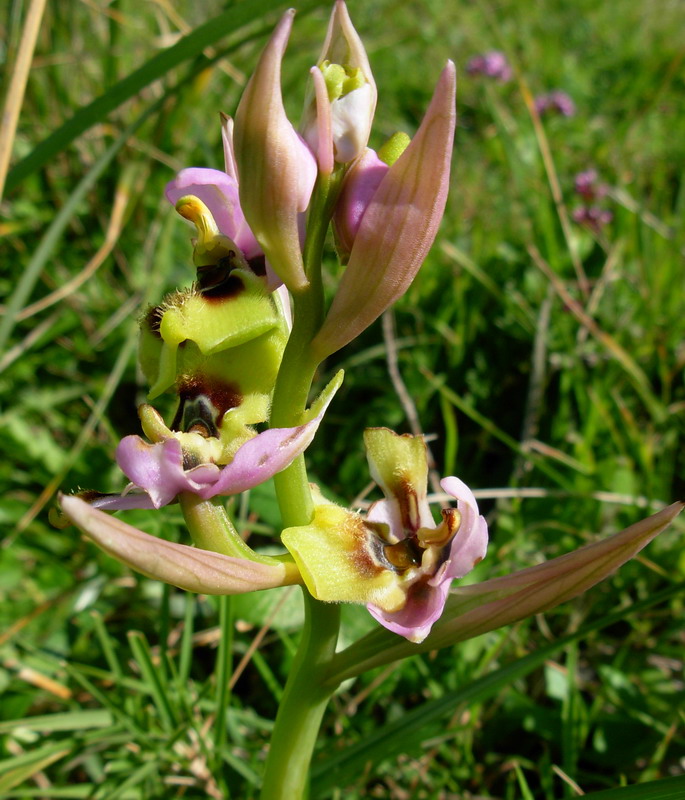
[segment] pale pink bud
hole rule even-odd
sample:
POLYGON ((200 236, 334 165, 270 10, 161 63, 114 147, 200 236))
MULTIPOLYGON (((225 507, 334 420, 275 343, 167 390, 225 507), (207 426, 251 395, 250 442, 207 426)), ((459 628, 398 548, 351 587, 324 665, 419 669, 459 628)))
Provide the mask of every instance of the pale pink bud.
POLYGON ((314 90, 307 99, 303 124, 304 136, 317 157, 320 171, 326 175, 332 171, 334 162, 348 163, 358 157, 364 150, 368 141, 377 99, 377 91, 364 46, 352 23, 344 1, 337 0, 332 13, 322 51, 316 66, 311 71, 314 90))
POLYGON ((324 358, 353 340, 405 292, 413 280, 434 241, 444 210, 448 192, 451 156, 456 119, 455 101, 456 77, 454 64, 450 61, 442 72, 427 112, 413 140, 383 178, 367 207, 355 238, 348 264, 329 312, 321 329, 313 341, 313 348, 318 358, 324 358))
POLYGON ((235 162, 240 176, 240 203, 249 225, 272 267, 287 286, 294 291, 304 288, 308 282, 304 271, 299 234, 299 213, 306 211, 316 178, 316 162, 308 147, 296 132, 286 116, 281 94, 280 81, 281 62, 292 25, 294 11, 289 9, 279 22, 244 92, 236 114, 234 134, 235 162))

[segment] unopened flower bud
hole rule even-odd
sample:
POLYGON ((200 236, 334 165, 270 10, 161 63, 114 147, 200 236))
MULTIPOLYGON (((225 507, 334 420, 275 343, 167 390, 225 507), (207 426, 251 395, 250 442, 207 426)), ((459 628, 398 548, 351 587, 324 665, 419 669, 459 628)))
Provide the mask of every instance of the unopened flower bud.
POLYGON ((377 91, 363 44, 352 24, 344 0, 338 0, 332 13, 322 52, 317 65, 312 70, 313 91, 306 102, 303 129, 305 138, 316 155, 320 171, 326 174, 331 173, 334 163, 345 164, 351 162, 362 154, 367 144, 376 104, 377 91))

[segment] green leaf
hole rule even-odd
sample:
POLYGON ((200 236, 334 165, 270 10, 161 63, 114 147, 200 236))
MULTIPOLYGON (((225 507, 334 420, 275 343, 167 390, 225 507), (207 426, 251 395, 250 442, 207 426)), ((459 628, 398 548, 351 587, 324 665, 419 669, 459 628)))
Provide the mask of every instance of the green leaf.
POLYGON ((626 787, 620 787, 584 795, 587 800, 681 800, 685 795, 685 776, 679 776, 626 787))
POLYGON ((71 752, 71 746, 64 746, 64 742, 58 745, 42 748, 32 753, 27 753, 15 758, 0 762, 0 792, 6 792, 22 783, 51 764, 67 755, 71 752))
MULTIPOLYGON (((529 674, 562 649, 594 632, 638 614, 655 605, 678 595, 685 590, 685 582, 674 585, 644 600, 605 616, 558 640, 514 662, 483 676, 464 687, 447 693, 408 712, 398 719, 383 726, 370 735, 325 761, 314 765, 312 769, 312 798, 336 786, 344 786, 361 774, 368 763, 379 764, 382 760, 409 751, 408 742, 416 741, 420 730, 437 724, 443 717, 453 714, 456 707, 464 703, 480 703, 496 695, 514 682, 529 674)), ((664 795, 674 799, 677 795, 664 795)), ((646 798, 650 795, 635 795, 646 798)), ((632 800, 628 797, 620 800, 632 800)))
POLYGON ((107 727, 113 724, 113 717, 108 711, 96 709, 42 715, 0 722, 0 733, 6 733, 18 728, 43 732, 82 730, 107 727))

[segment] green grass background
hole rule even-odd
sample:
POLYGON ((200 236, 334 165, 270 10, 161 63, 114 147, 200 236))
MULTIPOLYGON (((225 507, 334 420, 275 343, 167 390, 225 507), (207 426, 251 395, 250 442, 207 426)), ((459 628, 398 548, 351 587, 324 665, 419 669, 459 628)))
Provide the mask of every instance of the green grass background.
MULTIPOLYGON (((302 614, 296 590, 221 600, 193 597, 134 575, 83 541, 76 529, 56 530, 47 519, 58 489, 120 490, 124 482, 112 459, 117 440, 138 430, 135 408, 146 394, 135 360, 136 320, 146 304, 191 281, 189 232, 162 198, 164 184, 184 165, 222 167, 219 111, 231 113, 282 3, 99 0, 48 4, 25 98, 1 217, 0 437, 0 797, 146 798, 254 797, 272 720, 291 662, 302 614), (223 731, 215 716, 219 690, 246 654, 223 731), (86 281, 70 285, 91 264, 86 281)), ((413 287, 394 310, 399 365, 441 474, 456 474, 482 493, 492 546, 475 579, 504 575, 612 532, 685 494, 685 268, 685 159, 684 6, 669 0, 504 0, 500 2, 350 0, 350 11, 366 45, 380 93, 372 146, 399 129, 414 133, 445 58, 458 63, 458 124, 450 200, 438 240, 413 287), (574 174, 590 166, 599 170, 614 219, 598 235, 571 222, 574 174), (573 118, 545 117, 536 130, 525 97, 558 87, 570 93, 578 109, 573 118), (518 76, 506 85, 466 74, 469 57, 494 48, 505 50, 518 76)), ((315 762, 312 798, 556 798, 667 779, 624 797, 682 797, 685 760, 683 644, 683 523, 677 523, 637 559, 586 596, 541 617, 358 679, 335 696, 325 720, 315 762), (553 642, 612 614, 613 622, 557 648, 553 642)), ((389 379, 385 343, 379 322, 323 366, 321 383, 342 365, 348 376, 308 457, 312 474, 332 495, 349 503, 368 487, 360 433, 367 424, 409 430, 406 416, 389 379)), ((284 67, 283 90, 293 121, 299 117, 308 69, 319 53, 329 7, 311 2, 299 13, 284 67)), ((268 484, 230 507, 254 546, 269 546, 279 520, 268 484)), ((0 58, 11 68, 27 8, 14 0, 3 10, 0 58)), ((156 536, 182 537, 180 512, 173 507, 126 517, 156 536)), ((372 625, 364 609, 348 608, 342 634, 348 642, 372 625)), ((336 285, 333 251, 327 262, 327 286, 336 285)))

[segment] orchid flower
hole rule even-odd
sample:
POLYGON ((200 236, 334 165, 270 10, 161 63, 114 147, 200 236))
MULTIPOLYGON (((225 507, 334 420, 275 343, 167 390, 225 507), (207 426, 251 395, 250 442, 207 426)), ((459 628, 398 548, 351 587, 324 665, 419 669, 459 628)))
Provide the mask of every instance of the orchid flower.
POLYGON ((372 156, 364 156, 347 176, 348 190, 343 184, 343 196, 335 217, 344 219, 336 228, 343 233, 344 245, 350 249, 349 260, 331 307, 322 327, 313 341, 312 347, 318 358, 323 359, 354 339, 406 291, 416 275, 434 240, 443 214, 448 192, 451 156, 456 118, 455 104, 456 76, 454 64, 449 61, 441 75, 426 114, 414 138, 386 172, 372 156), (349 208, 355 208, 347 218, 349 208))
POLYGON ((321 500, 310 525, 290 528, 283 532, 282 539, 298 565, 309 590, 318 600, 366 603, 369 611, 383 626, 415 642, 421 642, 441 615, 452 580, 466 575, 485 556, 487 545, 487 527, 471 491, 458 477, 445 478, 441 484, 445 491, 457 500, 457 508, 444 510, 442 520, 436 527, 427 502, 427 464, 425 444, 421 436, 400 436, 385 428, 366 429, 364 437, 371 474, 385 495, 385 499, 374 504, 365 517, 321 500))
MULTIPOLYGON (((248 557, 236 557, 160 540, 114 518, 75 496, 60 498, 65 515, 101 548, 138 572, 186 590, 211 594, 235 594, 303 582, 316 598, 328 602, 366 603, 370 612, 385 628, 420 646, 416 651, 447 646, 551 608, 588 590, 633 556, 666 527, 684 507, 679 502, 617 533, 567 554, 510 575, 457 588, 447 600, 452 581, 467 574, 486 553, 487 527, 471 490, 456 477, 442 480, 444 492, 457 500, 457 508, 442 510, 442 521, 436 525, 427 505, 425 447, 421 437, 399 436, 386 429, 368 429, 365 438, 371 472, 387 497, 371 506, 366 518, 328 502, 319 494, 312 524, 285 530, 282 537, 292 556, 267 557, 250 551, 248 557)), ((336 667, 346 677, 345 662, 356 664, 352 674, 409 654, 399 645, 375 632, 343 653, 336 667), (354 648, 365 651, 361 660, 354 648)))
POLYGON ((262 483, 284 469, 310 445, 329 404, 342 382, 342 370, 332 380, 306 413, 301 425, 289 428, 272 428, 250 437, 233 452, 234 438, 223 441, 221 435, 222 417, 230 416, 231 409, 221 414, 213 403, 222 401, 217 394, 197 394, 191 408, 185 408, 186 430, 175 431, 165 425, 160 415, 150 405, 142 405, 140 413, 142 425, 152 444, 135 435, 126 436, 118 445, 116 457, 118 465, 131 482, 121 495, 99 495, 90 491, 84 494, 93 507, 109 510, 122 510, 134 508, 158 508, 171 502, 182 492, 193 493, 204 499, 241 493, 262 483))

